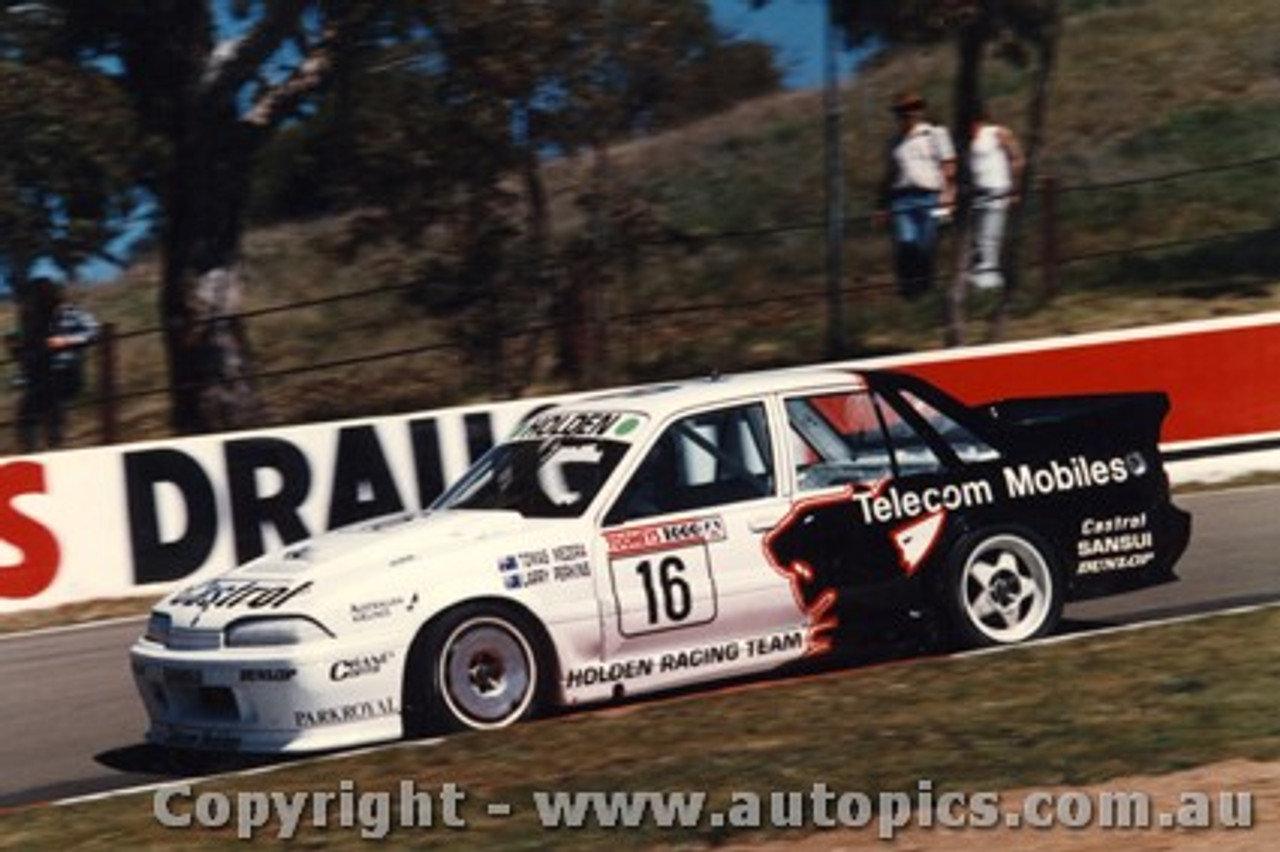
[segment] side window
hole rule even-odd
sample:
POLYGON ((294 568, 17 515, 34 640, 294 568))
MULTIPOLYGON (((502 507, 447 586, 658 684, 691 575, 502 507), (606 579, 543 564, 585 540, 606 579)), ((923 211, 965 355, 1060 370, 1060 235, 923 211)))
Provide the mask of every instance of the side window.
POLYGON ((606 525, 657 515, 706 508, 768 496, 776 493, 766 413, 763 405, 758 403, 691 415, 675 422, 662 433, 634 474, 606 519, 606 525))
POLYGON ((999 452, 975 435, 972 431, 932 405, 907 391, 903 391, 901 396, 953 450, 958 458, 963 462, 970 463, 991 461, 1000 458, 999 452))
POLYGON ((871 396, 865 391, 835 393, 788 399, 786 405, 798 482, 801 491, 852 483, 869 483, 892 475, 892 465, 877 407, 871 396))

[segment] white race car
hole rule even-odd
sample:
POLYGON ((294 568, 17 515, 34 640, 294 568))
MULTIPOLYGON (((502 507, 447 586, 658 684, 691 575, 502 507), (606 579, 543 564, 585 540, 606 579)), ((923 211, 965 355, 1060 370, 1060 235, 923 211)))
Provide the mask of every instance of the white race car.
POLYGON ((426 512, 378 519, 296 543, 163 600, 131 651, 133 673, 150 717, 149 741, 173 747, 261 752, 330 749, 437 730, 500 727, 547 709, 767 671, 849 641, 881 615, 943 625, 966 644, 1016 643, 1053 630, 1065 599, 1166 581, 1189 536, 1189 516, 1172 506, 1156 443, 1167 402, 1160 393, 1026 400, 970 408, 908 375, 823 370, 708 379, 603 395, 536 413, 475 465, 426 512))

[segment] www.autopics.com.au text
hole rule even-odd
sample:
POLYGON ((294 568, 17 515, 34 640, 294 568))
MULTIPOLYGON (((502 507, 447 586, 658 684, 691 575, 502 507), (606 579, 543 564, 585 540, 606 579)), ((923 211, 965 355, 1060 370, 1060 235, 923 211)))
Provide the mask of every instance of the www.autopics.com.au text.
POLYGON ((1157 831, 1183 829, 1248 829, 1254 824, 1253 795, 1242 791, 1185 791, 1161 801, 1142 791, 1034 791, 1007 807, 1000 793, 936 790, 932 781, 920 780, 914 790, 871 793, 835 790, 820 781, 801 791, 736 791, 721 795, 700 791, 533 791, 526 802, 500 801, 477 802, 455 783, 424 787, 403 779, 394 790, 362 790, 346 779, 335 789, 305 792, 197 792, 191 783, 166 786, 153 793, 153 814, 158 823, 170 829, 233 829, 242 840, 270 832, 280 839, 293 839, 302 828, 356 830, 364 840, 384 838, 394 830, 464 830, 478 818, 508 820, 527 808, 543 830, 616 829, 686 830, 700 828, 770 829, 841 828, 873 831, 878 839, 891 840, 905 829, 1078 829, 1091 827, 1131 831, 1157 831))

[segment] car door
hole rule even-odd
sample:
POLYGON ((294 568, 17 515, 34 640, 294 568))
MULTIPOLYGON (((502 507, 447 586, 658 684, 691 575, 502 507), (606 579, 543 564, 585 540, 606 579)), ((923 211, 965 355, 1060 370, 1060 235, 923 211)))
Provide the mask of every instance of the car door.
POLYGON ((678 417, 657 436, 604 517, 600 564, 607 565, 608 584, 601 583, 606 659, 649 657, 660 661, 658 673, 679 681, 695 674, 687 668, 745 669, 761 667, 758 651, 781 654, 803 650, 786 636, 797 635, 803 620, 785 577, 767 562, 762 537, 786 514, 790 501, 781 495, 776 465, 779 453, 765 400, 710 408, 678 417), (698 654, 663 655, 678 649, 698 649, 698 654))

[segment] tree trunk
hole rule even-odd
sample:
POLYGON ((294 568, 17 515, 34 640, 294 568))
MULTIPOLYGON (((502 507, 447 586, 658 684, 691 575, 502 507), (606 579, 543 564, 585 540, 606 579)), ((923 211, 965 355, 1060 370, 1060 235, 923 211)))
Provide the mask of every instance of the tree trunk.
POLYGON ((1006 284, 997 307, 990 319, 988 337, 994 341, 1003 339, 1011 306, 1012 294, 1021 284, 1021 259, 1025 242, 1025 212, 1032 188, 1038 177, 1045 141, 1050 88, 1056 64, 1058 43, 1061 31, 1060 5, 1056 0, 1049 6, 1049 18, 1036 42, 1036 65, 1032 96, 1028 106, 1028 126, 1024 146, 1025 166, 1018 192, 1021 202, 1009 212, 1009 236, 1005 265, 1007 273, 1006 284))
POLYGON ((958 63, 955 96, 955 123, 953 132, 956 150, 957 190, 954 213, 954 263, 951 281, 948 291, 945 342, 946 346, 958 346, 964 342, 966 297, 971 263, 971 227, 972 179, 968 159, 973 125, 979 113, 981 94, 981 66, 989 29, 985 20, 980 19, 962 29, 959 36, 958 63))
POLYGON ((586 288, 582 295, 585 301, 585 326, 583 330, 587 356, 582 376, 588 385, 596 387, 606 383, 609 373, 608 354, 609 327, 609 312, 608 291, 612 276, 612 262, 616 240, 616 229, 611 210, 615 200, 615 177, 608 143, 600 139, 594 147, 591 181, 592 189, 588 197, 588 240, 592 271, 590 281, 578 283, 586 288))
POLYGON ((248 428, 261 423, 261 407, 253 381, 253 361, 241 312, 243 305, 243 279, 236 265, 227 265, 198 272, 189 269, 179 272, 175 286, 165 288, 165 302, 174 307, 167 313, 166 336, 170 358, 173 427, 180 435, 248 428))
POLYGON ((526 339, 522 370, 521 390, 537 380, 538 350, 541 336, 536 326, 553 312, 554 300, 549 297, 547 260, 549 256, 550 208, 538 153, 531 139, 525 139, 521 151, 521 166, 526 198, 526 225, 523 282, 531 297, 532 310, 528 312, 535 327, 529 331, 526 339))
POLYGON ((260 424, 262 411, 253 381, 254 367, 243 318, 244 286, 239 257, 251 155, 259 136, 258 129, 240 123, 231 103, 218 108, 199 103, 184 116, 187 123, 176 149, 168 184, 167 217, 163 238, 164 268, 161 304, 170 369, 172 426, 179 435, 248 428, 260 424))

